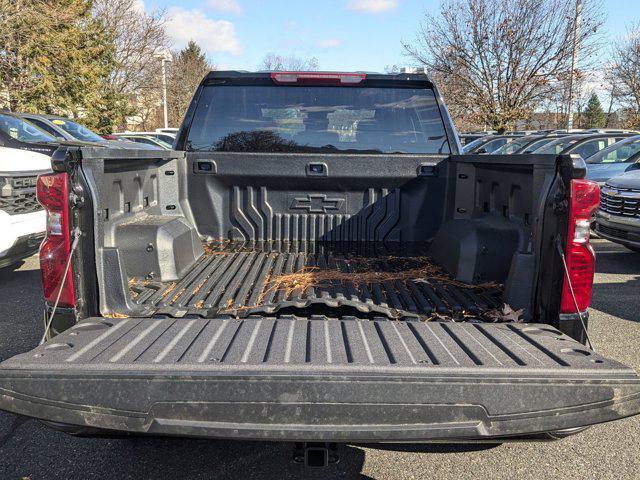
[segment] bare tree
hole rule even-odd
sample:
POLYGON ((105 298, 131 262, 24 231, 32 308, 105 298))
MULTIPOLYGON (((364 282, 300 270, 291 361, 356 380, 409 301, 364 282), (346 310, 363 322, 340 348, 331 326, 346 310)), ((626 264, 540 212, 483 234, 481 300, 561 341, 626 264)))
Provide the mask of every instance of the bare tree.
POLYGON ((572 88, 573 92, 574 124, 575 128, 581 128, 581 114, 592 91, 586 91, 587 85, 587 78, 583 70, 574 71, 574 76, 572 85, 569 78, 570 72, 560 72, 555 79, 551 80, 549 90, 541 104, 536 107, 536 111, 542 108, 549 112, 554 112, 554 121, 542 127, 546 128, 563 129, 567 127, 568 113, 567 107, 569 95, 569 89, 572 88))
MULTIPOLYGON (((570 72, 574 29, 575 3, 564 0, 450 0, 442 4, 438 17, 427 13, 414 42, 403 42, 406 53, 415 61, 424 66, 437 81, 455 118, 462 114, 464 118, 500 131, 505 130, 517 120, 524 118, 551 95, 559 80, 570 72)), ((603 21, 598 0, 587 3, 582 14, 582 27, 579 33, 582 61, 588 61, 597 46, 597 32, 603 21)))
POLYGON ((313 57, 306 59, 291 55, 286 56, 269 53, 264 58, 260 66, 263 70, 282 71, 318 71, 318 62, 317 58, 313 57))
POLYGON ((609 79, 612 85, 612 95, 621 106, 626 118, 625 123, 627 127, 634 128, 640 128, 640 22, 630 28, 625 38, 617 43, 614 48, 613 59, 613 63, 609 73, 609 79))
MULTIPOLYGON (((140 10, 137 0, 93 0, 93 15, 101 21, 112 38, 115 45, 115 57, 116 65, 111 76, 112 87, 119 93, 128 95, 136 98, 131 103, 131 113, 140 114, 143 110, 147 110, 158 101, 160 82, 160 61, 153 55, 167 50, 170 43, 165 30, 166 15, 161 10, 150 13, 140 10)), ((118 119, 120 124, 125 119, 118 119)))

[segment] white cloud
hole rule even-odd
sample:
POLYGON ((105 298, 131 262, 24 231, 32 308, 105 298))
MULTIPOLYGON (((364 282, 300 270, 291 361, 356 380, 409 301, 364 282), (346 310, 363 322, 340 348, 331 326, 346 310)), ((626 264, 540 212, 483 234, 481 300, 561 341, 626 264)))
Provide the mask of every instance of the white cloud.
POLYGON ((145 11, 145 7, 144 0, 134 0, 132 4, 134 11, 136 11, 140 13, 144 13, 145 11))
POLYGON ((395 9, 398 4, 398 0, 348 0, 347 7, 348 9, 358 11, 370 13, 380 13, 389 10, 395 9))
POLYGON ((238 15, 242 14, 242 9, 239 3, 235 0, 209 0, 209 6, 214 9, 219 11, 237 14, 238 15))
POLYGON ((240 56, 244 52, 235 33, 235 25, 231 22, 224 20, 214 20, 198 9, 187 10, 177 7, 173 7, 168 10, 167 32, 173 41, 176 48, 183 48, 191 39, 197 43, 207 52, 225 52, 240 56))
POLYGON ((322 48, 335 48, 339 47, 342 43, 340 39, 334 38, 326 38, 328 39, 323 39, 317 42, 317 45, 322 48))

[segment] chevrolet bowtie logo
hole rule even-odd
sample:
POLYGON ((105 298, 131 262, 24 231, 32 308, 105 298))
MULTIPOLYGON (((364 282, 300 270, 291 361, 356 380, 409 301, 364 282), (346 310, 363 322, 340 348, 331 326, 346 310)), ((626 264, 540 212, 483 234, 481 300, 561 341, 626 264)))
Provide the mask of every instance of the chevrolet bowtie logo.
POLYGON ((294 197, 290 206, 290 209, 295 210, 305 210, 309 213, 327 213, 331 211, 340 211, 344 205, 345 199, 343 198, 331 198, 324 194, 318 194, 314 195, 310 194, 306 196, 294 197))

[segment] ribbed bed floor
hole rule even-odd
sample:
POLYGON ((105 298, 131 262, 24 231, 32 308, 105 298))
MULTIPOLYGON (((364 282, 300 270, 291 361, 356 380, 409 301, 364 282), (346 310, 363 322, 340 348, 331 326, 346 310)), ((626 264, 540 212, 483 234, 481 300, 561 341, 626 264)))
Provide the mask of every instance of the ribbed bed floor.
POLYGON ((469 286, 454 281, 444 274, 425 257, 387 256, 366 257, 346 254, 322 253, 290 253, 255 251, 227 247, 223 249, 209 250, 179 282, 163 283, 134 278, 128 283, 136 304, 154 308, 155 313, 173 316, 197 315, 205 317, 226 314, 240 317, 258 313, 299 313, 365 316, 440 318, 481 318, 485 313, 502 307, 500 286, 469 286))

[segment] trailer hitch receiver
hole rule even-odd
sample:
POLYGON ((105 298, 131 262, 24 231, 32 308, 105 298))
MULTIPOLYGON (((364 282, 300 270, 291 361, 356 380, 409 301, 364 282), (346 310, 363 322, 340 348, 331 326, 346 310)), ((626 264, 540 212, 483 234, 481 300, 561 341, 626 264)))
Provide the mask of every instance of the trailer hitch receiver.
POLYGON ((293 459, 295 463, 302 463, 306 467, 327 467, 330 465, 338 463, 339 459, 338 448, 339 450, 338 444, 334 443, 316 442, 299 442, 294 444, 294 452, 293 459))

